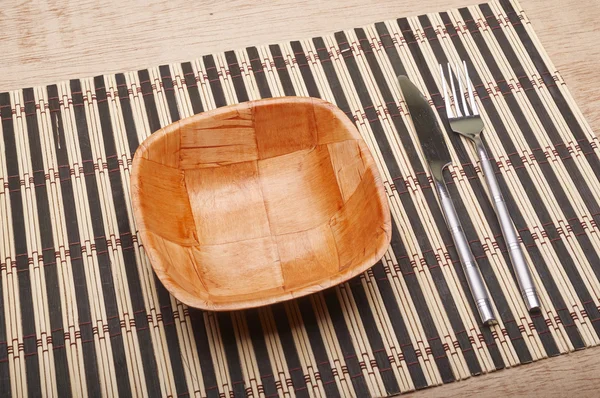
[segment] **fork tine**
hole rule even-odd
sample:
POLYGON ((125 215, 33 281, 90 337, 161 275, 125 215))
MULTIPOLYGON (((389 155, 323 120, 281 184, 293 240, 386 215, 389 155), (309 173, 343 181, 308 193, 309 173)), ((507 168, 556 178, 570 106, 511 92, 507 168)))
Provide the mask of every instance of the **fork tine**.
POLYGON ((440 70, 440 75, 442 82, 443 98, 444 96, 445 106, 448 118, 454 118, 454 114, 451 105, 450 99, 448 93, 447 87, 447 83, 443 72, 443 68, 441 64, 439 64, 440 70))
POLYGON ((462 113, 458 102, 458 98, 456 94, 455 83, 450 65, 448 62, 447 66, 449 79, 450 79, 453 100, 455 104, 455 108, 456 112, 453 117, 462 117, 462 113))
POLYGON ((463 79, 462 81, 460 70, 457 63, 457 65, 455 65, 456 75, 459 85, 459 90, 462 107, 463 107, 465 116, 469 116, 470 114, 466 104, 464 87, 463 86, 463 79))
POLYGON ((479 115, 479 114, 476 102, 474 98, 474 96, 473 91, 474 91, 472 83, 470 77, 469 79, 468 71, 466 63, 466 61, 463 61, 463 64, 465 73, 465 77, 467 84, 467 88, 469 95, 470 104, 473 115, 479 115))

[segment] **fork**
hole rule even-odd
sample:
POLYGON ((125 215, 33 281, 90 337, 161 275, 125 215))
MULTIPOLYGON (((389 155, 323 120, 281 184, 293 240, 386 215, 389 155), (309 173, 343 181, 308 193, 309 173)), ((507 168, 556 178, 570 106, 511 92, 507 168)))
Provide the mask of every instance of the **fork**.
POLYGON ((463 61, 464 83, 460 76, 461 72, 457 64, 455 68, 460 95, 457 95, 455 80, 450 64, 447 65, 447 70, 450 81, 451 96, 447 95, 448 89, 442 65, 440 65, 440 71, 447 115, 451 129, 456 133, 468 138, 474 142, 478 156, 493 204, 497 216, 499 220, 502 232, 508 248, 510 257, 519 285, 521 294, 529 311, 540 309, 540 304, 536 288, 534 284, 514 227, 490 160, 481 137, 484 126, 474 96, 474 90, 470 79, 465 61, 463 61))

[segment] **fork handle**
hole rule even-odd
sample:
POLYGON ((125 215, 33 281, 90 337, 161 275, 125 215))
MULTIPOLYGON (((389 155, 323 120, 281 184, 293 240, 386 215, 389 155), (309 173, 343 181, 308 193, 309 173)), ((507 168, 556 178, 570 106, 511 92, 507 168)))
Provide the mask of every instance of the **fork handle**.
POLYGON ((503 196, 498 183, 490 160, 482 140, 478 134, 474 140, 479 159, 481 163, 484 175, 494 206, 497 216, 499 220, 502 232, 508 248, 510 257, 519 285, 521 294, 526 304, 529 311, 539 309, 540 304, 536 288, 533 282, 531 274, 525 258, 503 196))
POLYGON ((464 233, 464 232, 443 177, 442 171, 443 167, 436 167, 432 172, 433 179, 444 215, 446 223, 450 231, 458 253, 463 270, 482 322, 487 325, 495 324, 496 322, 490 299, 486 290, 482 276, 464 233))

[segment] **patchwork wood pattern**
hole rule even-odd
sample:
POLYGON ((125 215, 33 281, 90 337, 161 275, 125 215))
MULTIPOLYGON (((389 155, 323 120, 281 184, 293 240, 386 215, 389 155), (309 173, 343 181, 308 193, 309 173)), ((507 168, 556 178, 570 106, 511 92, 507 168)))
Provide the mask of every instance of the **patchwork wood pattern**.
POLYGON ((159 279, 174 297, 192 307, 209 310, 238 310, 271 304, 307 295, 346 281, 366 270, 382 258, 391 240, 391 223, 388 203, 378 170, 368 149, 351 120, 333 104, 311 97, 284 97, 252 101, 208 111, 174 123, 156 132, 141 144, 134 156, 131 180, 132 206, 139 235, 159 279))
MULTIPOLYGON (((394 19, 321 37, 206 55, 188 62, 0 93, 0 216, 3 221, 0 238, 0 397, 51 396, 347 397, 384 396, 442 384, 594 346, 600 342, 600 152, 597 140, 517 2, 510 0, 493 0, 488 3, 415 17, 394 19), (392 217, 391 245, 380 263, 339 286, 283 303, 241 311, 212 312, 189 308, 169 294, 153 271, 133 216, 131 176, 133 154, 150 134, 188 116, 251 100, 285 96, 314 97, 334 103, 352 120, 371 153, 382 180, 392 217), (519 293, 473 146, 445 126, 453 164, 445 178, 498 315, 498 325, 481 328, 452 241, 444 224, 395 76, 406 73, 438 110, 443 108, 438 64, 467 62, 485 128, 484 139, 540 294, 542 313, 529 315, 519 293)), ((187 243, 196 238, 190 220, 181 220, 183 234, 166 228, 162 231, 187 243)), ((242 143, 247 157, 256 156, 254 147, 242 143)), ((174 245, 162 238, 167 251, 174 245)), ((171 205, 181 206, 176 196, 171 205)))

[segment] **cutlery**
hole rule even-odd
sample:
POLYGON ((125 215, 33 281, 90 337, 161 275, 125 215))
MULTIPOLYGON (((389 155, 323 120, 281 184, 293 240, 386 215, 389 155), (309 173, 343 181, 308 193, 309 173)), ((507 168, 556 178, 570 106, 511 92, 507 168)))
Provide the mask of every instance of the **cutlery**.
POLYGON ((428 102, 416 86, 405 76, 399 76, 398 80, 424 155, 427 161, 428 165, 448 229, 450 230, 466 278, 482 322, 486 325, 496 324, 496 320, 488 294, 480 271, 470 248, 443 177, 443 171, 451 162, 450 154, 443 135, 435 116, 434 112, 428 102))
POLYGON ((440 70, 443 87, 443 96, 445 100, 445 106, 449 123, 453 131, 473 141, 475 146, 492 201, 509 251, 509 255, 519 284, 521 294, 529 311, 540 309, 540 303, 535 286, 504 199, 498 183, 489 157, 487 153, 481 137, 484 125, 477 108, 472 83, 468 76, 467 63, 463 61, 464 79, 464 85, 457 65, 455 69, 459 90, 457 95, 455 80, 449 63, 448 66, 448 75, 450 80, 452 93, 448 95, 447 85, 442 65, 440 65, 440 70), (454 109, 451 105, 451 96, 454 102, 454 109))

